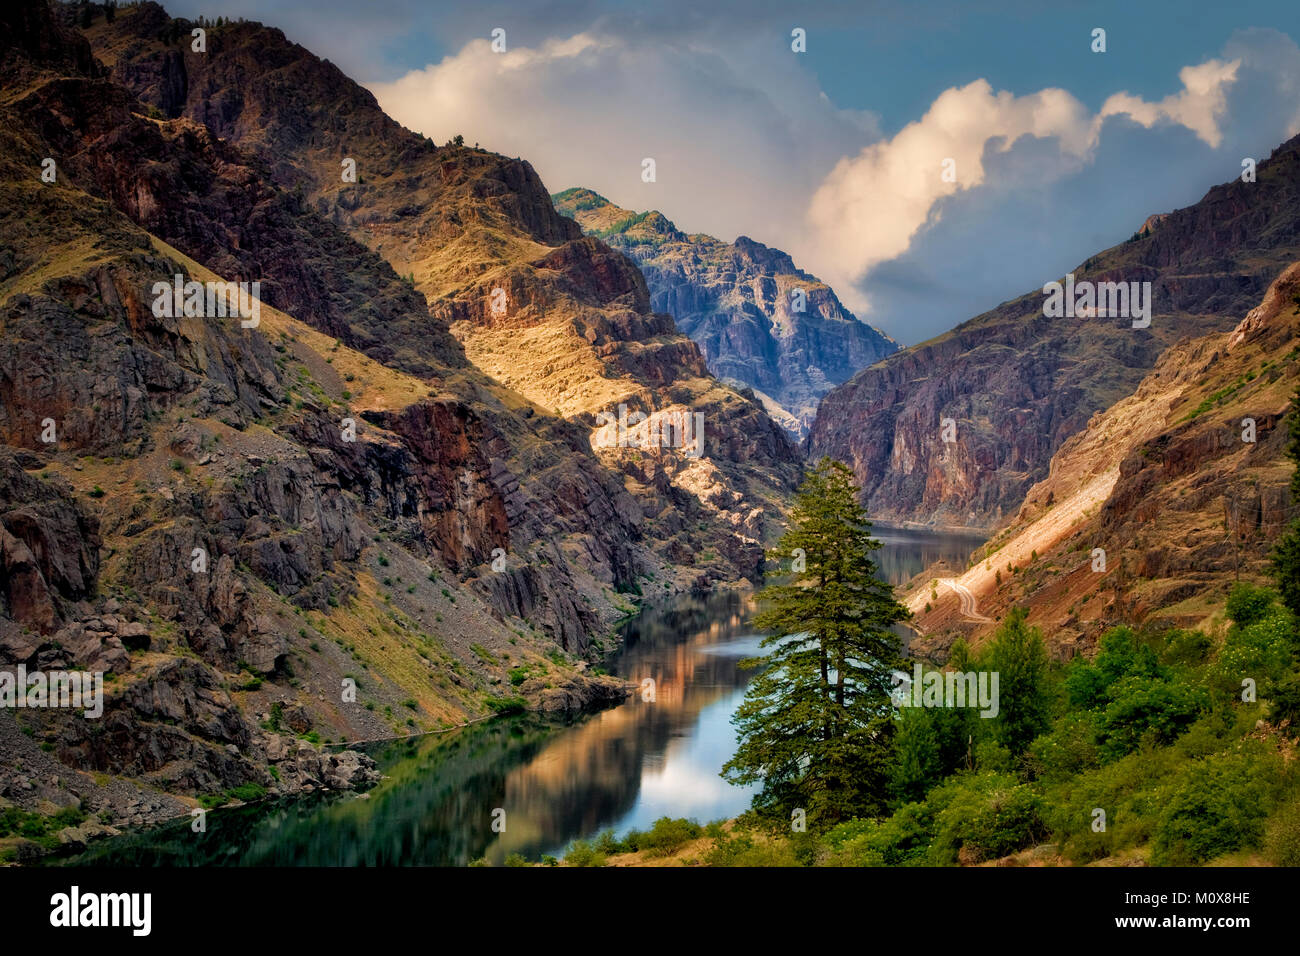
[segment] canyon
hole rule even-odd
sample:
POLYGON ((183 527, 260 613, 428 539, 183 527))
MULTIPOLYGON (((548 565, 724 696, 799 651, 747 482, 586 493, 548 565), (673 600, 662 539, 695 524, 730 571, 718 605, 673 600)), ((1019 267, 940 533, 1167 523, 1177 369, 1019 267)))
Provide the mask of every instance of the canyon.
POLYGON ((713 374, 754 390, 769 411, 798 441, 805 437, 823 395, 860 371, 898 350, 897 342, 849 313, 829 286, 795 266, 789 255, 742 235, 730 244, 707 235, 684 233, 658 211, 636 213, 619 207, 589 189, 573 188, 553 196, 557 210, 578 222, 586 232, 628 255, 643 271, 655 310, 672 314, 679 328, 699 345, 713 374))
POLYGON ((977 645, 996 629, 997 622, 1012 606, 1024 606, 1056 655, 1064 659, 1093 651, 1101 634, 1118 624, 1192 628, 1211 633, 1221 624, 1221 609, 1233 582, 1267 580, 1269 553, 1291 521, 1294 508, 1288 486, 1294 467, 1288 459, 1285 419, 1300 380, 1300 263, 1292 264, 1275 280, 1261 300, 1231 330, 1189 339, 1167 350, 1133 393, 1091 418, 1083 430, 1067 439, 1051 460, 1046 477, 1033 485, 1017 510, 1002 523, 966 567, 952 569, 951 590, 936 588, 937 569, 912 582, 907 602, 923 635, 913 649, 941 657, 958 637, 977 645))
POLYGON ((799 451, 754 399, 710 376, 698 348, 650 305, 644 279, 633 264, 559 215, 528 163, 452 144, 440 148, 387 119, 367 92, 275 30, 249 23, 209 28, 205 54, 178 40, 192 26, 148 2, 75 30, 68 9, 22 4, 2 14, 0 302, 0 659, 31 668, 105 671, 104 719, 83 721, 51 709, 4 716, 0 796, 30 811, 76 805, 108 826, 136 825, 180 813, 197 798, 368 786, 376 773, 364 753, 330 749, 342 742, 445 730, 512 708, 566 713, 623 699, 627 685, 589 670, 637 598, 758 580, 764 551, 799 475, 799 451), (703 414, 704 452, 596 446, 597 414, 623 404, 645 414, 703 414), (196 283, 261 283, 259 322, 156 312, 150 290, 179 274, 196 283), (360 170, 355 184, 338 175, 344 144, 360 170), (491 292, 507 289, 508 313, 493 314, 491 292), (53 182, 29 174, 54 159, 53 182), (532 345, 507 361, 505 345, 532 345))
POLYGON ((885 521, 992 530, 1011 517, 1034 484, 1046 478, 1053 455, 1095 415, 1132 393, 1168 347, 1190 338, 1231 330, 1264 295, 1269 286, 1300 254, 1300 137, 1276 148, 1253 182, 1234 181, 1212 188, 1197 204, 1148 219, 1133 239, 1096 254, 1070 272, 1088 283, 1151 282, 1151 326, 1136 329, 1128 319, 1046 319, 1043 293, 1039 288, 959 324, 945 334, 893 354, 830 392, 822 401, 803 447, 811 458, 827 455, 850 463, 863 487, 863 500, 872 515, 885 521), (940 420, 952 417, 963 440, 951 449, 941 441, 940 420))
MULTIPOLYGON (((941 561, 893 580, 914 616, 916 658, 943 663, 958 640, 981 646, 1012 607, 1024 607, 1059 661, 1094 654, 1100 634, 1120 623, 1218 633, 1229 586, 1265 577, 1269 549, 1293 516, 1284 418, 1300 377, 1300 136, 1278 147, 1250 182, 1230 181, 1187 208, 1149 216, 1135 237, 934 339, 906 349, 847 310, 830 287, 766 244, 686 233, 657 211, 631 212, 580 186, 552 195, 528 160, 425 137, 393 122, 366 89, 271 26, 209 21, 202 51, 187 42, 194 24, 148 1, 115 12, 27 3, 0 12, 0 664, 30 670, 102 673, 102 720, 45 707, 0 713, 0 808, 95 815, 58 836, 66 845, 184 815, 194 807, 374 786, 379 769, 351 744, 440 735, 522 710, 562 718, 623 703, 638 683, 604 673, 634 612, 666 598, 697 603, 689 630, 702 660, 719 618, 741 635, 740 593, 762 583, 806 463, 828 455, 852 466, 870 517, 885 524, 975 530, 988 540, 963 562, 947 547, 941 561), (1074 289, 1132 290, 1130 315, 1072 313, 1074 289)), ((683 696, 695 667, 667 640, 661 658, 682 669, 671 693, 683 696)), ((688 617, 660 607, 666 632, 688 617)))

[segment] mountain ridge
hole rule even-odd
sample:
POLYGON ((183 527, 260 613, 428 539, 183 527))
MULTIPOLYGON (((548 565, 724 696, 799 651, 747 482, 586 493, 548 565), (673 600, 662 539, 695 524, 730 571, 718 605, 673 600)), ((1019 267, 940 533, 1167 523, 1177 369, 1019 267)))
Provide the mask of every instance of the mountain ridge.
POLYGON ((934 653, 961 636, 978 644, 1012 606, 1024 606, 1060 657, 1092 650, 1104 630, 1121 623, 1213 630, 1233 580, 1267 580, 1270 548, 1288 525, 1292 511, 1285 417, 1300 378, 1300 266, 1299 261, 1280 274, 1262 298, 1231 330, 1186 340, 1170 348, 1132 394, 1092 417, 1086 427, 1065 441, 1052 459, 1049 471, 965 569, 953 569, 953 582, 974 596, 983 623, 958 608, 955 595, 930 583, 943 573, 935 570, 913 584, 908 604, 926 635, 917 645, 934 653))
POLYGON ((1293 138, 1259 164, 1256 183, 1231 182, 1211 188, 1199 202, 1159 217, 1144 233, 1093 256, 1073 271, 1077 281, 1151 281, 1153 307, 1150 328, 1132 329, 1129 320, 1044 319, 1042 291, 1029 292, 963 322, 942 335, 903 350, 862 371, 824 398, 803 449, 811 457, 829 455, 849 462, 863 487, 863 500, 873 515, 889 522, 992 529, 1016 509, 1030 487, 1046 475, 1051 455, 1093 416, 1131 393, 1164 351, 1181 340, 1232 328, 1300 252, 1300 138, 1293 138), (942 421, 952 419, 960 440, 951 444, 942 441, 942 421))
MULTIPOLYGON (((768 522, 779 512, 797 473, 797 450, 752 400, 713 381, 691 342, 652 311, 635 266, 558 216, 528 164, 476 150, 434 146, 365 112, 350 119, 384 135, 362 143, 360 184, 386 161, 382 138, 393 134, 392 192, 411 191, 400 164, 415 161, 437 184, 437 207, 364 209, 347 190, 326 190, 340 163, 311 175, 310 146, 337 117, 298 114, 299 126, 253 122, 265 105, 187 64, 189 27, 152 3, 120 10, 113 25, 96 6, 84 35, 70 26, 70 9, 32 4, 0 11, 0 195, 0 660, 33 668, 85 668, 107 672, 103 724, 42 710, 0 721, 0 789, 26 808, 72 800, 113 825, 139 825, 184 812, 199 795, 360 788, 374 781, 373 764, 362 753, 321 751, 321 744, 444 730, 505 709, 572 712, 624 699, 625 682, 589 673, 634 599, 757 576, 768 522), (709 413, 704 453, 599 446, 592 408, 535 400, 479 369, 471 355, 479 321, 492 331, 482 281, 554 307, 549 320, 521 307, 499 333, 542 327, 575 360, 605 373, 599 407, 621 398, 657 414, 698 407, 709 413), (282 148, 297 142, 307 153, 262 154, 189 115, 170 115, 116 80, 155 75, 176 95, 181 71, 207 91, 193 96, 196 113, 262 129, 282 148), (170 291, 174 280, 263 283, 257 321, 157 309, 159 283, 170 291), (386 254, 396 245, 422 256, 420 283, 400 278, 386 254), (44 159, 54 159, 55 177, 41 180, 44 159), (101 66, 87 37, 108 50, 101 66)), ((209 52, 243 37, 257 42, 229 61, 242 66, 269 52, 332 85, 336 70, 259 26, 208 27, 209 52)), ((284 95, 275 76, 264 94, 284 95)))
POLYGON ((574 218, 587 234, 598 237, 636 261, 645 274, 653 309, 673 314, 678 326, 700 346, 710 369, 719 376, 753 389, 793 436, 803 439, 819 401, 832 387, 899 348, 891 338, 852 315, 825 283, 795 265, 789 254, 741 235, 731 244, 704 234, 686 234, 657 210, 638 213, 623 209, 591 190, 576 186, 552 196, 560 213, 574 218))

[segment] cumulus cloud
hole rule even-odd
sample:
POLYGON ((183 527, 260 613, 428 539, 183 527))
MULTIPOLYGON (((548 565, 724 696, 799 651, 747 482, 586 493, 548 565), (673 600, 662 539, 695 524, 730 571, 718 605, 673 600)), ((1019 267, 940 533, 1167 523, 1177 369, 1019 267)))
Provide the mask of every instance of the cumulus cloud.
POLYGON ((773 242, 803 227, 808 196, 841 156, 880 136, 873 114, 836 108, 792 56, 774 58, 764 42, 736 39, 722 52, 696 42, 660 38, 636 42, 612 33, 593 30, 528 46, 509 44, 506 53, 493 53, 488 40, 476 40, 437 63, 371 88, 384 109, 400 122, 442 143, 458 133, 493 150, 529 159, 552 191, 579 185, 591 187, 617 203, 640 210, 656 208, 691 232, 710 232, 728 239, 744 233, 773 242), (642 183, 642 160, 655 159, 657 182, 642 183))
POLYGON ((906 342, 916 342, 1041 282, 1132 232, 1148 214, 1191 202, 1210 185, 1233 177, 1243 156, 1259 157, 1300 127, 1300 48, 1273 29, 1242 31, 1231 38, 1218 57, 1182 67, 1174 93, 1151 100, 1124 90, 1111 93, 1094 112, 1066 89, 1048 88, 1018 95, 977 79, 939 92, 919 118, 884 138, 874 114, 837 107, 799 56, 775 56, 771 31, 722 36, 696 24, 692 30, 632 30, 608 15, 578 29, 525 43, 512 27, 508 53, 494 53, 487 38, 475 38, 436 62, 370 89, 394 118, 442 143, 458 133, 491 149, 529 159, 552 191, 582 184, 636 211, 657 208, 688 232, 707 232, 729 241, 742 233, 792 253, 797 264, 831 283, 849 308, 906 342), (640 181, 644 157, 656 159, 657 183, 640 181), (943 177, 945 159, 952 161, 952 178, 943 177))
MULTIPOLYGON (((1107 118, 1123 115, 1148 128, 1166 122, 1186 127, 1212 148, 1223 140, 1218 123, 1226 105, 1226 89, 1234 82, 1240 61, 1212 60, 1180 71, 1183 90, 1154 104, 1127 93, 1114 94, 1094 116, 1068 90, 1048 89, 1022 96, 996 91, 983 79, 941 92, 925 115, 890 138, 867 146, 854 157, 841 160, 811 198, 808 254, 827 271, 824 277, 839 289, 853 289, 867 271, 907 252, 918 232, 941 221, 944 197, 987 185, 990 155, 1009 152, 1026 137, 1051 142, 1049 151, 1038 150, 1034 168, 1017 167, 1019 188, 1053 181, 1075 172, 1091 160, 1107 118)), ((868 298, 850 293, 845 298, 860 310, 870 311, 868 298)))
POLYGON ((1217 148, 1223 139, 1218 122, 1226 107, 1227 89, 1235 80, 1241 60, 1224 61, 1215 59, 1196 66, 1186 66, 1179 72, 1183 90, 1152 104, 1126 92, 1114 94, 1105 103, 1099 112, 1099 120, 1112 115, 1125 114, 1148 129, 1163 121, 1186 126, 1208 145, 1217 148))
POLYGON ((1253 29, 1235 34, 1224 47, 1220 62, 1239 61, 1232 82, 1223 86, 1225 98, 1213 135, 1168 117, 1136 117, 1126 111, 1105 111, 1083 166, 1056 179, 1046 173, 1060 157, 1055 140, 1025 138, 1005 153, 990 148, 984 156, 985 184, 940 198, 941 221, 916 233, 905 253, 870 269, 856 287, 870 296, 870 320, 910 344, 937 335, 972 316, 1067 272, 1095 253, 1129 237, 1149 215, 1192 204, 1211 186, 1239 176, 1242 158, 1264 159, 1278 144, 1300 132, 1300 50, 1290 38, 1272 29, 1253 29))

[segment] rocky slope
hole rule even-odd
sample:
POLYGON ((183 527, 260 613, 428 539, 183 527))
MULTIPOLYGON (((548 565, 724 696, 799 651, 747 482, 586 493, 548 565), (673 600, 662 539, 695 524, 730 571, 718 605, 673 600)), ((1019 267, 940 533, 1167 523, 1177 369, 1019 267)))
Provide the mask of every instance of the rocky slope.
POLYGON ((1152 282, 1150 328, 1134 329, 1129 318, 1045 318, 1040 289, 957 326, 951 332, 898 353, 859 374, 824 398, 805 445, 811 456, 830 455, 850 463, 864 486, 864 500, 874 517, 895 521, 991 529, 1014 512, 1031 486, 1046 477, 1051 456, 1094 415, 1131 393, 1167 347, 1179 341, 1232 328, 1300 251, 1300 139, 1292 139, 1259 165, 1258 182, 1215 186, 1198 204, 1150 219, 1136 238, 1103 252, 1074 270, 1076 280, 1152 282), (940 429, 943 419, 953 419, 956 441, 946 444, 940 429))
MULTIPOLYGON (((652 310, 644 279, 633 263, 558 214, 530 164, 476 149, 435 144, 400 127, 380 110, 371 94, 276 31, 252 22, 210 29, 205 55, 171 41, 176 28, 161 7, 147 3, 85 31, 113 77, 165 116, 190 119, 263 161, 274 183, 378 253, 426 298, 435 326, 449 328, 472 364, 547 412, 580 426, 603 463, 622 475, 629 492, 644 505, 648 537, 673 541, 672 560, 701 566, 683 576, 701 581, 755 574, 762 558, 758 542, 775 533, 772 505, 785 499, 798 473, 799 452, 753 398, 721 384, 710 374, 698 348, 676 329, 670 316, 652 310), (649 417, 702 413, 706 434, 702 455, 682 455, 677 450, 608 446, 600 429, 602 413, 618 416, 620 406, 649 417), (356 182, 343 181, 344 162, 355 162, 356 182), (721 555, 711 571, 709 555, 721 555)), ((417 375, 441 343, 420 347, 405 334, 382 334, 366 354, 417 375)), ((391 328, 378 316, 372 328, 391 328)))
MULTIPOLYGON (((106 671, 103 719, 49 709, 0 712, 0 798, 37 811, 69 800, 113 823, 138 823, 184 806, 141 789, 216 795, 250 784, 274 791, 365 785, 374 775, 365 757, 321 751, 320 744, 440 729, 515 706, 564 711, 622 698, 622 683, 582 673, 633 590, 670 590, 753 574, 761 561, 762 503, 782 500, 797 473, 796 450, 754 402, 714 381, 693 344, 652 311, 636 267, 558 216, 527 164, 475 150, 436 149, 386 120, 365 92, 273 30, 242 24, 245 53, 227 52, 274 102, 286 89, 320 98, 314 110, 277 118, 226 90, 170 42, 190 29, 149 3, 91 22, 111 69, 53 9, 34 3, 0 12, 0 631, 0 665, 106 671), (519 306, 505 342, 546 326, 557 360, 602 380, 593 394, 661 411, 681 406, 709 413, 704 455, 594 447, 590 412, 540 386, 532 397, 485 374, 461 345, 494 328, 480 307, 484 284, 506 283, 519 306), (373 208, 303 172, 341 127, 372 132, 358 147, 361 185, 383 164, 400 180, 405 162, 437 187, 376 184, 373 208), (182 280, 262 282, 259 323, 246 328, 237 317, 165 314, 153 285, 182 280), (194 95, 194 111, 243 129, 244 136, 142 100, 118 79, 141 83, 156 50, 212 95, 194 95), (398 276, 386 254, 394 247, 422 256, 425 294, 398 276), (142 47, 136 77, 110 41, 142 47), (42 181, 46 158, 58 174, 42 181)), ((210 30, 208 57, 225 41, 210 30)))
POLYGON ((713 374, 755 390, 770 411, 798 440, 805 437, 821 398, 835 386, 898 349, 898 345, 886 335, 853 317, 826 284, 795 266, 789 255, 742 236, 730 244, 704 234, 685 234, 659 212, 636 213, 620 208, 589 189, 575 188, 553 196, 557 210, 577 221, 588 235, 594 235, 636 261, 646 277, 653 310, 672 314, 679 328, 699 345, 713 374))
POLYGON ((1288 489, 1293 466, 1286 456, 1285 415, 1300 378, 1300 265, 1290 266, 1233 330, 1185 341, 1167 351, 1132 394, 1096 416, 1053 455, 1047 477, 1033 486, 1025 500, 967 569, 931 569, 907 600, 927 636, 915 646, 942 650, 960 635, 979 642, 1002 615, 1012 604, 1026 606, 1059 657, 1092 647, 1107 627, 1124 622, 1165 622, 1187 627, 1208 627, 1234 579, 1265 579, 1268 553, 1295 511, 1288 489), (960 588, 974 597, 974 613, 961 607, 960 588), (942 582, 950 573, 956 588, 942 582))

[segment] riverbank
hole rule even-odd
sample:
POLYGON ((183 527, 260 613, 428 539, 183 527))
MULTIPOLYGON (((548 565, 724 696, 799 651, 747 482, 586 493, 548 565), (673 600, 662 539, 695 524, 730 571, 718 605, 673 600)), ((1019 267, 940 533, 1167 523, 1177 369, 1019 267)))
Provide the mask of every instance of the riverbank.
MULTIPOLYGON (((547 854, 561 859, 570 845, 612 827, 620 833, 650 829, 659 818, 731 819, 747 811, 753 792, 726 783, 718 774, 736 747, 731 719, 752 674, 739 663, 762 652, 750 624, 754 593, 736 588, 720 588, 705 594, 679 594, 667 600, 649 600, 604 641, 603 664, 582 668, 588 679, 613 682, 621 689, 619 701, 595 711, 490 715, 491 719, 461 718, 464 726, 374 742, 363 747, 384 777, 360 798, 326 789, 287 797, 269 793, 263 801, 234 804, 207 814, 208 832, 200 838, 189 830, 191 801, 171 809, 172 823, 153 821, 91 846, 72 862, 126 865, 357 866, 404 865, 463 866, 481 858, 500 866, 514 853, 536 861, 547 854), (492 830, 493 811, 504 811, 505 830, 492 830)), ((893 582, 937 553, 964 557, 968 539, 892 531, 879 554, 883 575, 893 582)), ((563 691, 561 674, 555 667, 519 675, 518 690, 563 691)))

